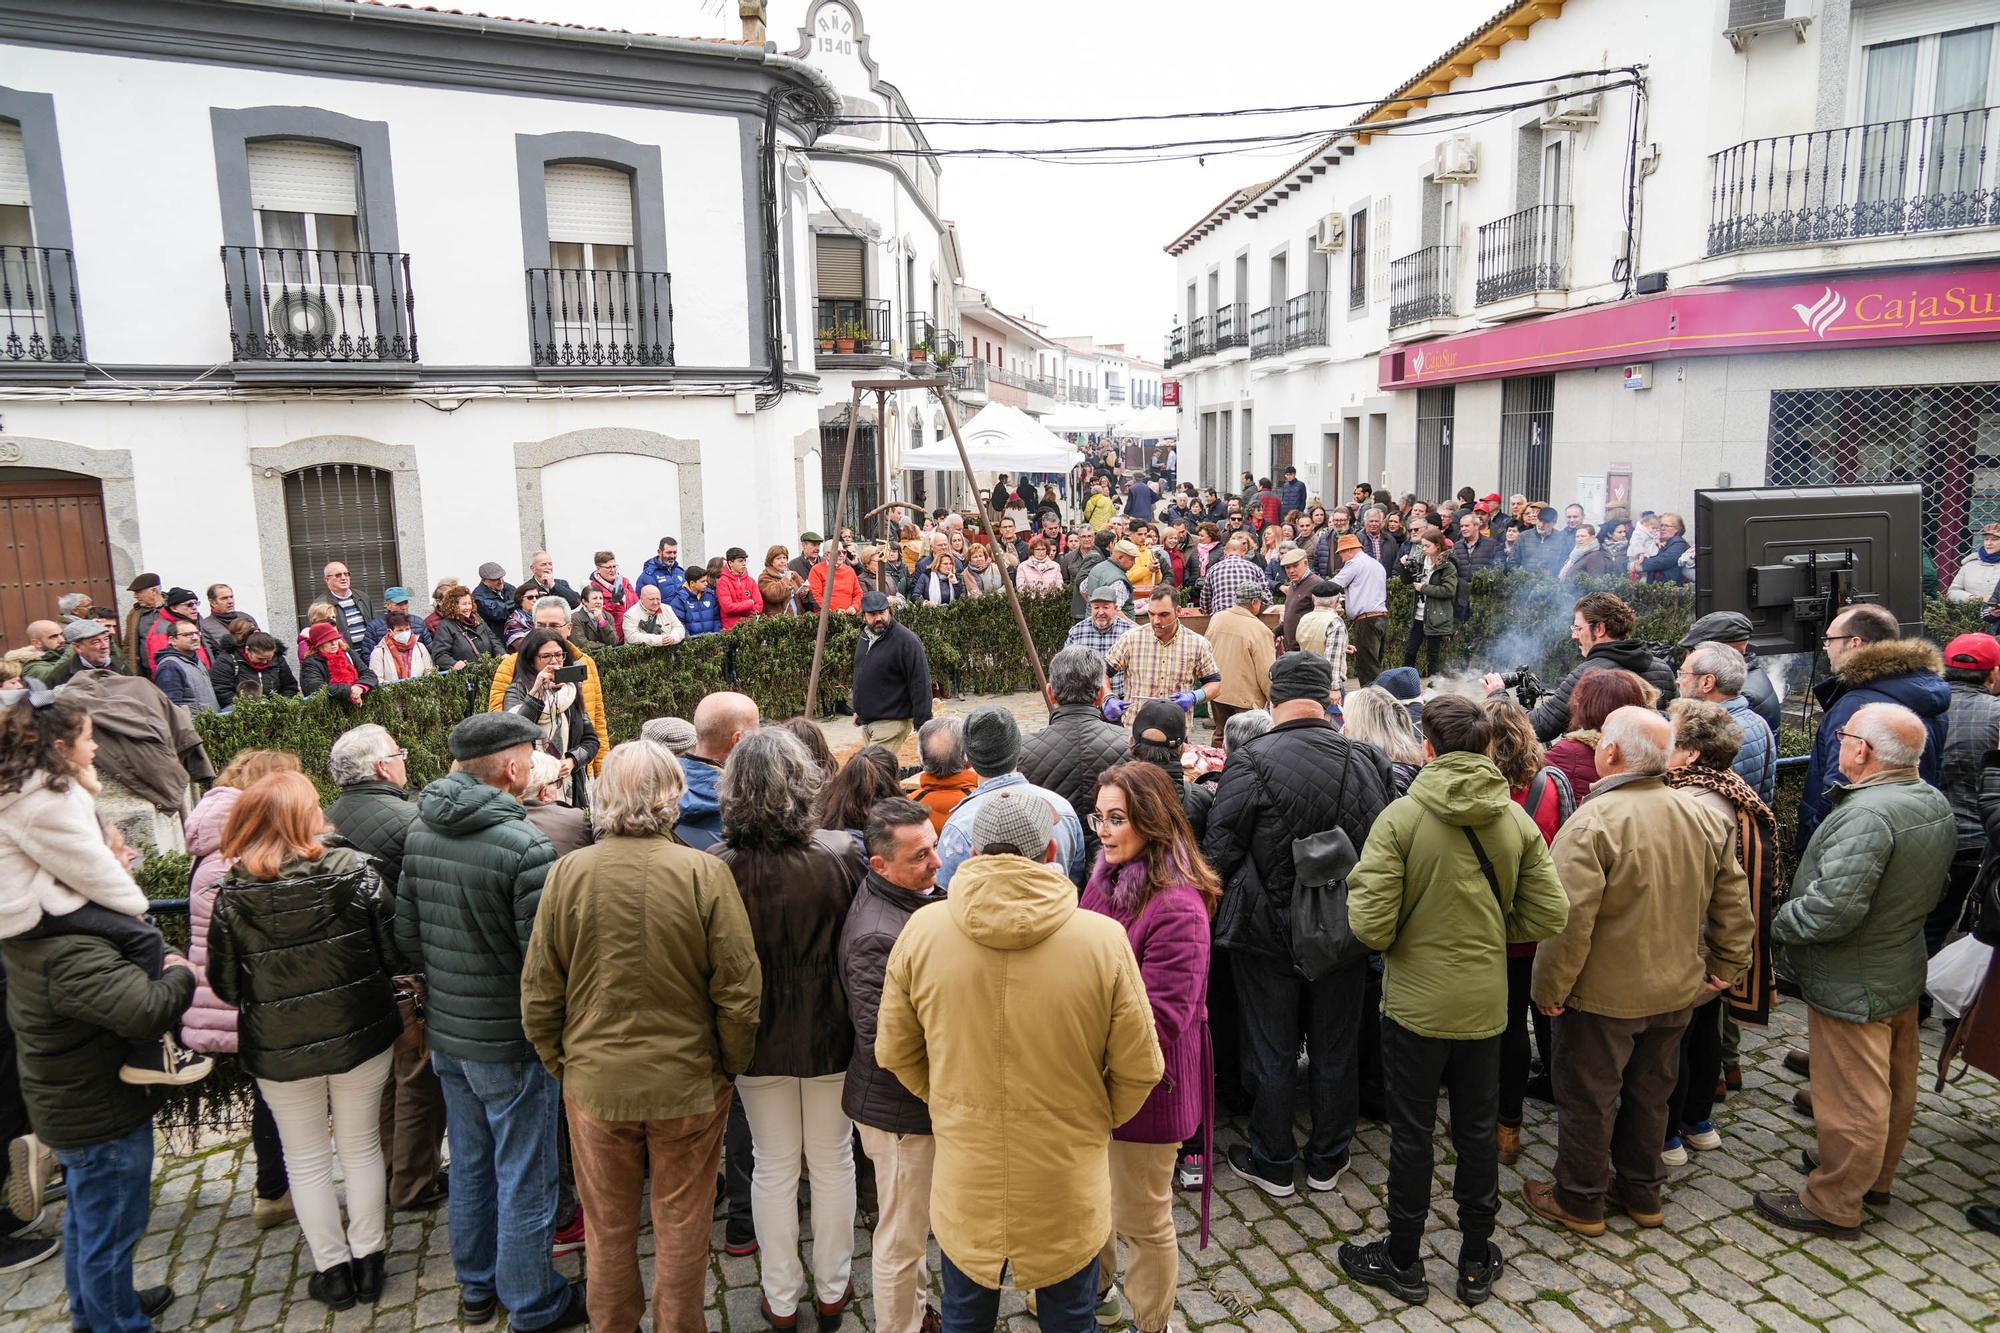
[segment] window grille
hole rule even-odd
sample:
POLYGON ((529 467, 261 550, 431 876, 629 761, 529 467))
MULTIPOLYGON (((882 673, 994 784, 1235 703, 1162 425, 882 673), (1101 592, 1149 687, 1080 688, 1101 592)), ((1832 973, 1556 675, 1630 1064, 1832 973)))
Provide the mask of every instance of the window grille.
POLYGON ((285 474, 283 484, 294 600, 302 624, 307 606, 327 598, 323 577, 324 566, 335 559, 344 563, 352 576, 352 589, 378 607, 383 589, 402 584, 392 473, 358 464, 332 463, 312 466, 285 474))

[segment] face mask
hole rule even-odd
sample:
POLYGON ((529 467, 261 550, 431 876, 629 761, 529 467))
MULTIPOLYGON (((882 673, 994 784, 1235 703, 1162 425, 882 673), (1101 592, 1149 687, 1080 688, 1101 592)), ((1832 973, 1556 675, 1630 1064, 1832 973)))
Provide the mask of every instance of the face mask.
POLYGON ((395 631, 392 636, 398 644, 406 645, 413 639, 413 631, 406 629, 395 631))

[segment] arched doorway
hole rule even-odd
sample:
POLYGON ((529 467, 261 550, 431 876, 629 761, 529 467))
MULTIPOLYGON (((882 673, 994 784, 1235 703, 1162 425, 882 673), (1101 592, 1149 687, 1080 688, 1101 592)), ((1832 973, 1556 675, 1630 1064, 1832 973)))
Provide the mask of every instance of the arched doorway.
POLYGON ((301 611, 326 597, 323 572, 328 561, 344 561, 352 577, 353 587, 371 599, 378 599, 383 589, 403 583, 392 472, 354 463, 321 463, 286 472, 283 478, 289 572, 295 607, 301 611))
POLYGON ((24 644, 26 625, 34 620, 57 618, 57 598, 68 591, 85 591, 96 605, 117 605, 117 592, 107 531, 102 483, 96 478, 47 468, 0 467, 0 632, 8 646, 24 644))

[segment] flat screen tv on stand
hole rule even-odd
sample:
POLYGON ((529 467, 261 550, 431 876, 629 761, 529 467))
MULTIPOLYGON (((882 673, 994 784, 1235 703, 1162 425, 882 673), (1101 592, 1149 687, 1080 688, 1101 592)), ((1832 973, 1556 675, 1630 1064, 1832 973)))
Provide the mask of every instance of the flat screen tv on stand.
POLYGON ((1752 649, 1767 656, 1819 651, 1827 626, 1844 605, 1872 603, 1888 607, 1909 635, 1922 629, 1922 493, 1917 483, 1847 486, 1734 488, 1695 492, 1696 617, 1716 611, 1737 611, 1752 621, 1752 649))

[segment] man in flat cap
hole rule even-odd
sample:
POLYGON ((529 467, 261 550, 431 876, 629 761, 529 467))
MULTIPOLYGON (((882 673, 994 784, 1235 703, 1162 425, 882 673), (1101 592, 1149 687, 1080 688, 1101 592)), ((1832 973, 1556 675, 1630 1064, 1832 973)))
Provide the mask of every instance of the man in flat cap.
POLYGON ((516 713, 502 712, 468 716, 449 733, 453 772, 424 788, 407 835, 396 901, 397 946, 428 981, 426 1039, 444 1093, 452 1157, 449 1226, 463 1322, 484 1323, 502 1305, 518 1328, 568 1328, 584 1322, 584 1292, 555 1271, 550 1256, 558 1189, 557 1142, 560 1091, 523 1033, 520 1011, 520 976, 545 877, 557 854, 548 839, 525 821, 522 805, 539 728, 516 713))
POLYGON ((165 604, 162 581, 157 573, 145 572, 134 578, 126 590, 133 595, 134 604, 126 614, 123 639, 125 655, 137 674, 150 677, 150 655, 145 651, 148 637, 165 604))
POLYGON ((931 673, 923 647, 912 631, 896 622, 886 594, 871 590, 861 597, 862 633, 856 645, 850 700, 867 745, 879 745, 900 756, 904 742, 931 718, 933 702, 931 673))
POLYGON ((33 663, 23 669, 23 677, 39 679, 51 687, 63 685, 79 670, 103 669, 125 674, 125 666, 117 657, 115 638, 109 625, 92 618, 82 618, 63 626, 64 649, 53 661, 33 663))

